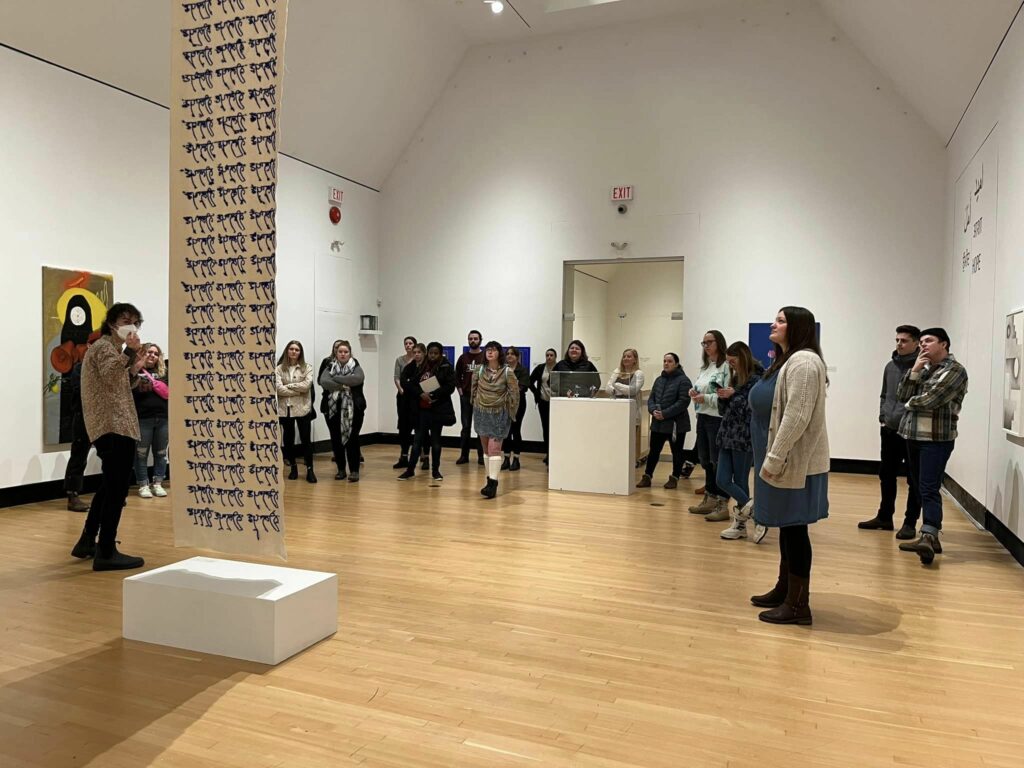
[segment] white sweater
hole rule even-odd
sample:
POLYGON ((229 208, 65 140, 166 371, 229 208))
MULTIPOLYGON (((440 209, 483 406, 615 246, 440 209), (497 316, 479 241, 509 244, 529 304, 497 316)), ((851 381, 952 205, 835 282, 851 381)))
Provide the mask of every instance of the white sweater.
POLYGON ((718 408, 718 402, 717 389, 726 387, 730 379, 730 369, 728 364, 724 359, 718 367, 711 363, 706 367, 702 368, 693 384, 693 388, 704 396, 704 403, 695 403, 695 410, 697 414, 721 418, 718 408))

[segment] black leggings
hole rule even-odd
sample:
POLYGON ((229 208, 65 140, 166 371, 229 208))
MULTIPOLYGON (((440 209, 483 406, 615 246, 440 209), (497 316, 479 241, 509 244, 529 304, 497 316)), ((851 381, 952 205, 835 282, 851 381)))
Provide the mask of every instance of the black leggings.
POLYGON ((415 426, 415 417, 412 413, 407 398, 402 393, 396 393, 396 408, 397 412, 400 449, 402 456, 406 456, 413 442, 412 433, 415 426))
POLYGON ((436 416, 424 408, 418 415, 412 450, 409 461, 409 468, 414 470, 422 454, 429 448, 431 460, 431 465, 435 471, 440 471, 440 459, 442 447, 442 435, 443 425, 438 421, 436 416))
POLYGON ((670 443, 672 458, 672 476, 679 477, 682 469, 683 461, 683 442, 686 433, 682 432, 677 435, 677 441, 671 442, 671 433, 653 432, 649 436, 649 449, 645 472, 648 477, 653 477, 654 470, 659 460, 661 453, 666 442, 670 443))
POLYGON ((358 473, 360 465, 360 432, 364 419, 365 412, 356 410, 353 415, 350 435, 346 444, 341 442, 341 412, 336 413, 333 419, 328 418, 327 420, 334 457, 338 472, 344 472, 347 458, 349 472, 358 473))
POLYGON ((521 390, 518 408, 510 428, 509 436, 503 441, 503 453, 509 453, 520 454, 522 449, 522 424, 527 408, 527 402, 526 391, 521 390))
POLYGON ((539 399, 537 405, 542 425, 543 441, 545 456, 549 451, 549 430, 550 408, 550 401, 539 399))
POLYGON ((311 427, 312 419, 308 416, 305 417, 280 417, 279 421, 281 425, 283 444, 282 451, 284 459, 289 463, 295 463, 296 459, 295 440, 295 433, 297 425, 304 460, 307 467, 313 467, 313 454, 311 438, 311 427))
POLYGON ((780 528, 779 546, 782 560, 787 563, 789 573, 804 578, 809 578, 812 559, 812 549, 807 525, 796 525, 780 528))

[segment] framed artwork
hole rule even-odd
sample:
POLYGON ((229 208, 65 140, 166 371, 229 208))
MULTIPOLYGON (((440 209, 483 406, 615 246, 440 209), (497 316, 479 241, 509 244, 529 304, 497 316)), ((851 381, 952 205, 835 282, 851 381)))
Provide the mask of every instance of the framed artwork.
MULTIPOLYGON (((748 323, 748 344, 754 358, 762 364, 766 370, 773 364, 775 356, 774 345, 769 339, 771 323, 748 323)), ((816 333, 820 345, 821 339, 821 323, 816 322, 816 333)))
POLYGON ((1003 417, 1002 426, 1006 432, 1018 436, 1024 437, 1024 400, 1022 386, 1022 369, 1024 362, 1024 308, 1006 316, 1004 335, 1004 356, 1003 417))
POLYGON ((78 402, 76 366, 80 363, 89 345, 97 338, 108 307, 113 303, 113 276, 84 270, 73 270, 43 266, 42 271, 43 442, 46 446, 70 443, 72 439, 72 426, 78 402))

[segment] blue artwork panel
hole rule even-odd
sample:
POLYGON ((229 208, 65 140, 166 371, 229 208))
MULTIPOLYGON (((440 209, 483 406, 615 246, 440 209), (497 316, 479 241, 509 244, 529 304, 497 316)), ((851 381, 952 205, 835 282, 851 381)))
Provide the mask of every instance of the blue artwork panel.
MULTIPOLYGON (((767 369, 774 361, 774 346, 769 338, 771 323, 750 323, 748 329, 748 344, 754 358, 760 362, 767 369)), ((821 340, 821 324, 816 322, 816 331, 819 345, 821 340)))

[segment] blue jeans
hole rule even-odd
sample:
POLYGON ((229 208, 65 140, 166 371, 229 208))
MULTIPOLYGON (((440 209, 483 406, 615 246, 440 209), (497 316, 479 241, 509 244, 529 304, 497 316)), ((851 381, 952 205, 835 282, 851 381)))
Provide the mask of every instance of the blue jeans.
MULTIPOLYGON (((936 535, 942 527, 942 513, 941 485, 947 463, 954 448, 955 441, 935 442, 908 440, 909 472, 913 484, 917 487, 923 510, 924 522, 921 531, 936 535)), ((906 522, 915 526, 917 521, 916 515, 912 520, 908 512, 906 522)))
POLYGON ((136 446, 135 465, 135 472, 136 482, 141 486, 149 483, 147 466, 150 448, 152 448, 154 458, 153 473, 153 483, 161 483, 166 476, 168 436, 168 418, 153 417, 139 419, 141 438, 136 446))
POLYGON ((736 501, 740 508, 750 502, 749 477, 753 461, 753 456, 752 452, 729 449, 721 449, 718 456, 716 481, 719 488, 736 501))

